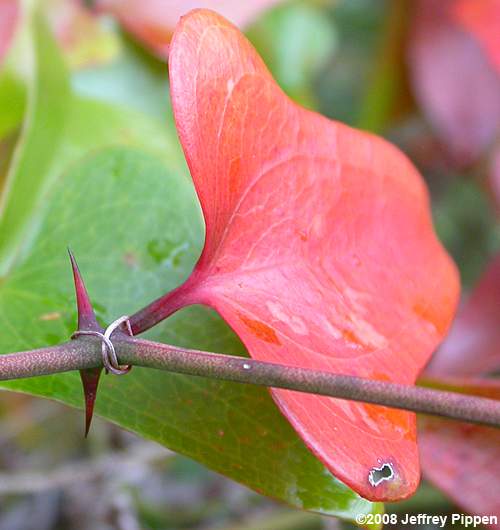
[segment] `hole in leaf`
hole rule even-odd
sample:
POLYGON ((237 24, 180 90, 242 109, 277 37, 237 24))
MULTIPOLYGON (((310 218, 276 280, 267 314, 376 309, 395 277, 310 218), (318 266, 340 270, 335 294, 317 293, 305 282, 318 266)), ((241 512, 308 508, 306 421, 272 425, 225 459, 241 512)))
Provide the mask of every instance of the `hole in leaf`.
POLYGON ((369 476, 369 482, 374 488, 384 481, 390 480, 394 478, 394 472, 393 468, 391 464, 385 463, 379 468, 375 467, 370 471, 369 476))

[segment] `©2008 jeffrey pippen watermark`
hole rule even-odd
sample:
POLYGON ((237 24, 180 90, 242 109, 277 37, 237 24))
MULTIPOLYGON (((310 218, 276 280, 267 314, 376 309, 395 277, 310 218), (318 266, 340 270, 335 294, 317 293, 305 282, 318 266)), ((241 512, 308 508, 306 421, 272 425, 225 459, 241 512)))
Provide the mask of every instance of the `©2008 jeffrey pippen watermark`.
POLYGON ((359 514, 356 518, 357 523, 363 525, 369 525, 380 524, 387 525, 420 526, 425 525, 443 528, 448 525, 459 525, 463 528, 476 528, 480 526, 494 525, 498 524, 498 515, 472 515, 460 513, 456 513, 443 515, 434 515, 421 513, 419 514, 400 514, 390 513, 376 514, 371 513, 369 514, 359 514))

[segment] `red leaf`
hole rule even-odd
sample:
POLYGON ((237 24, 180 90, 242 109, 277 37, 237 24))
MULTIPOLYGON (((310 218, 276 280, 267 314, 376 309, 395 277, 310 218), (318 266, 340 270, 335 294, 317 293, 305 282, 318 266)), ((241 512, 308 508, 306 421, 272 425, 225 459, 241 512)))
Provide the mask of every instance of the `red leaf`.
POLYGON ((480 43, 486 51, 492 63, 496 68, 500 73, 500 0, 457 0, 454 10, 454 14, 460 22, 480 43))
MULTIPOLYGON (((500 430, 497 429, 435 419, 426 418, 421 433, 419 430, 419 442, 424 476, 442 490, 464 510, 471 513, 485 516, 500 515, 500 460, 499 456, 500 440, 500 430)), ((492 524, 491 528, 500 528, 500 524, 492 524)))
POLYGON ((0 0, 0 65, 10 45, 20 13, 18 0, 0 0))
POLYGON ((483 375, 500 370, 500 255, 499 253, 486 270, 480 281, 461 308, 446 340, 426 370, 426 374, 431 376, 448 375, 472 377, 483 375))
MULTIPOLYGON (((254 49, 236 28, 214 12, 197 10, 182 18, 172 41, 169 62, 172 100, 177 127, 206 221, 206 243, 201 258, 187 283, 131 318, 134 333, 138 333, 185 304, 202 302, 216 309, 241 338, 255 359, 411 384, 446 331, 453 314, 459 289, 456 269, 433 234, 426 188, 416 170, 399 150, 382 139, 329 120, 295 105, 278 87, 254 49)), ((413 414, 381 407, 277 389, 271 392, 278 406, 310 448, 335 475, 370 500, 396 500, 412 494, 420 480, 413 414), (395 476, 375 487, 369 482, 373 471, 386 464, 392 467, 395 476)))
POLYGON ((95 5, 100 11, 110 13, 117 17, 125 28, 134 35, 156 54, 161 58, 168 59, 168 49, 174 28, 181 16, 196 7, 204 7, 216 9, 238 25, 244 25, 252 21, 259 12, 279 2, 281 0, 254 0, 247 2, 240 2, 232 0, 177 0, 166 3, 162 0, 107 0, 96 0, 95 5))
MULTIPOLYGON (((480 515, 491 515, 500 514, 500 430, 436 419, 424 418, 419 435, 423 474, 465 510, 480 515)), ((440 375, 444 376, 444 383, 467 393, 500 399, 500 379, 478 377, 500 370, 500 253, 488 268, 475 289, 462 306, 447 339, 424 374, 440 383, 440 375)), ((491 526, 500 529, 500 524, 491 526)))
POLYGON ((415 4, 415 13, 409 57, 415 95, 428 119, 433 125, 442 140, 447 146, 455 162, 459 165, 467 164, 475 160, 493 141, 499 130, 500 118, 500 78, 475 38, 466 32, 453 14, 456 0, 418 0, 415 4))

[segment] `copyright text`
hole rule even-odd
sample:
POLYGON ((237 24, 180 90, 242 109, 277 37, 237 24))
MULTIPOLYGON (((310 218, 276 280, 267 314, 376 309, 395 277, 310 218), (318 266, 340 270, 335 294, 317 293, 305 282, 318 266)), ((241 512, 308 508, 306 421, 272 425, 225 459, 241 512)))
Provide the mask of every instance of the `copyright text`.
POLYGON ((448 524, 455 525, 459 525, 464 528, 476 528, 482 525, 498 525, 498 518, 496 515, 484 516, 463 514, 457 513, 444 515, 416 514, 391 514, 385 513, 383 514, 361 514, 356 517, 356 523, 363 525, 374 525, 374 524, 414 526, 415 525, 431 525, 438 528, 443 528, 448 524))

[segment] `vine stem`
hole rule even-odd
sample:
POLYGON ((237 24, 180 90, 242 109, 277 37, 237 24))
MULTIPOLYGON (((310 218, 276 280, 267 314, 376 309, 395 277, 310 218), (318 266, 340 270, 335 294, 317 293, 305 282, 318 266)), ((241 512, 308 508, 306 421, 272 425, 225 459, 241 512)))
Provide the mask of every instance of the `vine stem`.
MULTIPOLYGON (((448 392, 414 386, 379 381, 259 361, 241 357, 181 348, 164 344, 132 338, 118 332, 113 337, 113 343, 121 363, 192 375, 291 390, 375 404, 393 408, 429 414, 467 422, 500 427, 500 401, 452 392, 448 392)), ((75 340, 52 347, 4 355, 0 355, 0 380, 9 380, 100 367, 102 362, 101 353, 101 340, 93 337, 80 337, 75 340)))

